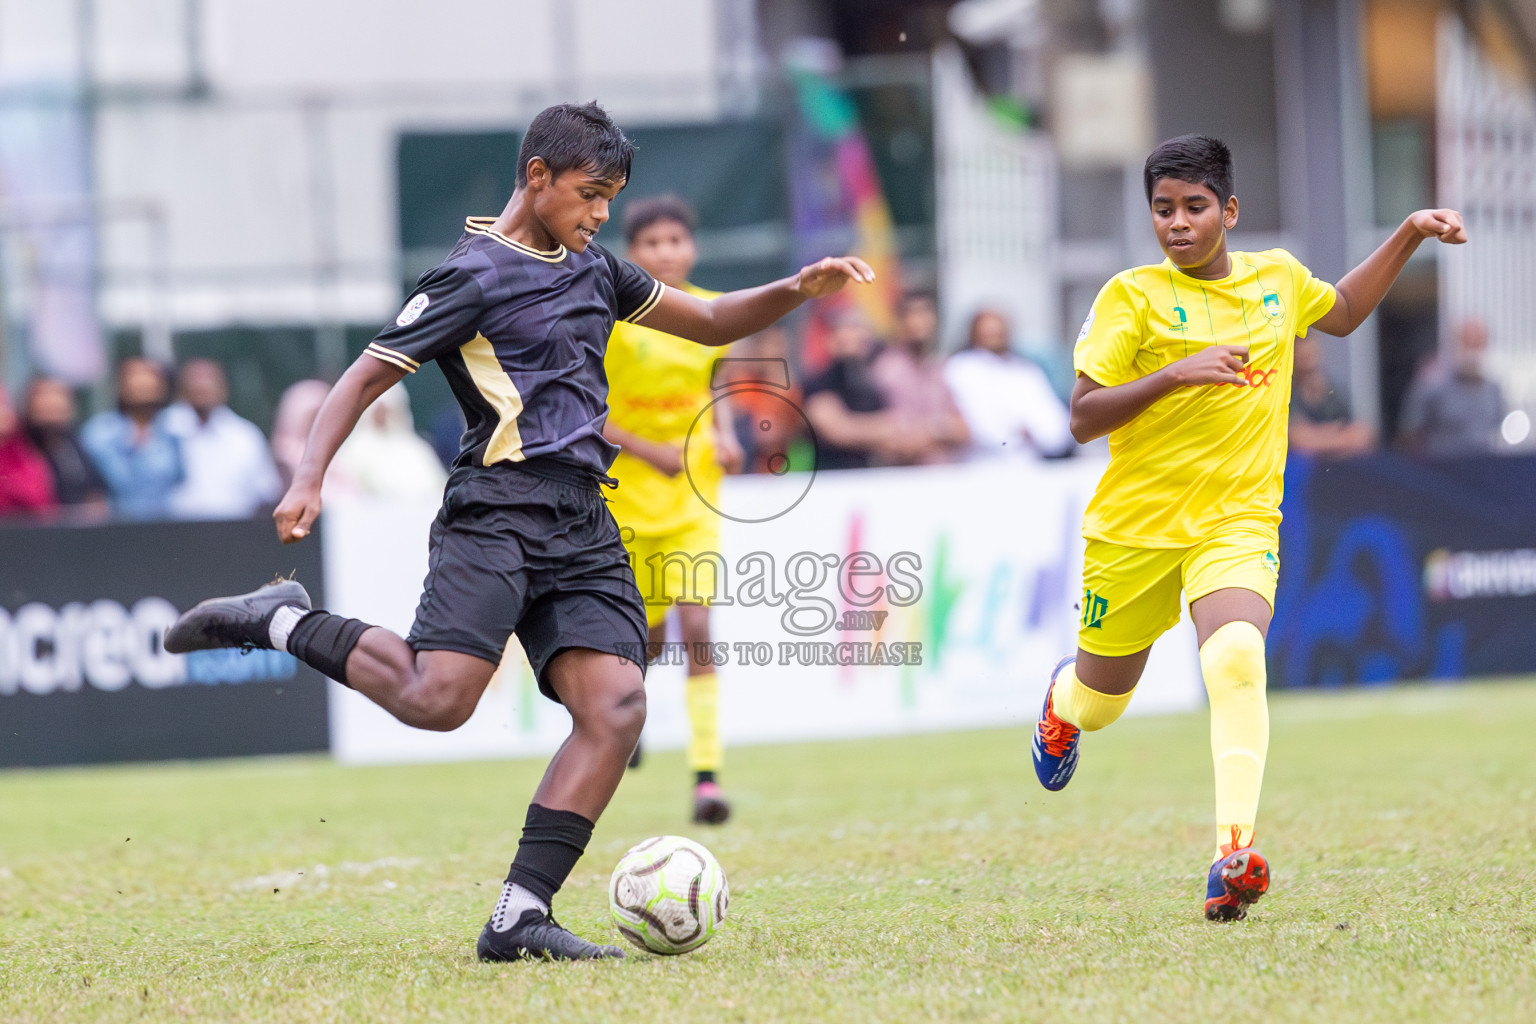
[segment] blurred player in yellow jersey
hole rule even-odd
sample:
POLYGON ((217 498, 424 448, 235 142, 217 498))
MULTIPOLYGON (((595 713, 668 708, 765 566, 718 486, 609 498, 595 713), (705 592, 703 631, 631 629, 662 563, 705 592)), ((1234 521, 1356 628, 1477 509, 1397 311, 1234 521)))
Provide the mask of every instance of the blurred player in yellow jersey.
MULTIPOLYGON (((688 654, 687 702, 691 733, 686 757, 694 775, 693 814, 695 822, 717 824, 728 820, 730 808, 719 787, 722 753, 718 721, 719 687, 715 667, 708 655, 710 640, 708 598, 716 585, 711 568, 693 569, 700 556, 719 551, 718 491, 723 472, 741 470, 742 451, 734 436, 727 401, 711 391, 712 373, 725 349, 703 347, 640 325, 619 322, 610 337, 606 358, 610 413, 603 436, 623 449, 609 472, 620 481, 609 505, 631 555, 646 610, 653 653, 666 638, 666 615, 674 607, 688 654)), ((624 222, 629 258, 665 284, 707 299, 716 294, 687 283, 697 258, 691 207, 673 196, 636 199, 626 210, 624 222)), ((638 746, 630 765, 639 765, 638 746)))
POLYGON ((1264 646, 1279 573, 1278 537, 1294 344, 1311 327, 1334 336, 1348 335, 1373 311, 1423 238, 1465 242, 1461 216, 1453 210, 1420 210, 1336 286, 1320 281, 1287 251, 1228 252, 1225 235, 1239 221, 1231 155, 1224 143, 1198 134, 1165 141, 1145 161, 1144 181, 1155 233, 1167 259, 1123 272, 1102 288, 1080 332, 1074 355, 1077 378, 1070 404, 1071 432, 1080 443, 1108 434, 1111 459, 1085 515, 1085 567, 1077 654, 1057 664, 1032 744, 1037 776, 1049 791, 1065 787, 1077 765, 1081 734, 1114 723, 1129 702, 1155 639, 1178 621, 1181 590, 1190 605, 1211 709, 1211 743, 1215 769, 1217 854, 1206 875, 1205 917, 1237 921, 1269 885, 1268 865, 1251 845, 1268 740, 1264 646))

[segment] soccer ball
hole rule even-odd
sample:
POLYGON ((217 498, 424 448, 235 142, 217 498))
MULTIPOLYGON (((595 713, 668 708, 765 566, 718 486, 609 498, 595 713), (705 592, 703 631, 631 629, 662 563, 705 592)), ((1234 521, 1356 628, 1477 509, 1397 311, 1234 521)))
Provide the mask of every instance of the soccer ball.
POLYGON ((617 929, 636 946, 661 954, 687 953, 705 944, 726 916, 730 896, 725 873, 713 855, 699 843, 683 837, 663 836, 648 839, 630 849, 616 866, 610 881, 610 910, 617 929))

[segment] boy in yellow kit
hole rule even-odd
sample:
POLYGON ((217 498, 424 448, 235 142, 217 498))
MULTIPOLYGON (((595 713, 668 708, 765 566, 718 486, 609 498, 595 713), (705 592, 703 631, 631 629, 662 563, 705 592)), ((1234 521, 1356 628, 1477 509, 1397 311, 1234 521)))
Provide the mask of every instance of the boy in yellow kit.
POLYGON ((1287 251, 1227 252, 1225 235, 1239 220, 1230 151, 1220 140, 1192 134, 1164 142, 1145 161, 1144 182, 1164 263, 1127 270, 1103 286, 1082 328, 1074 353, 1077 378, 1070 405, 1072 435, 1081 443, 1109 434, 1111 461, 1084 516, 1086 546, 1078 653, 1055 666, 1032 744, 1036 775, 1049 791, 1065 787, 1077 765, 1081 732, 1102 729, 1120 717, 1139 679, 1154 640, 1178 621, 1181 589, 1189 603, 1211 708, 1211 738, 1216 780, 1217 855, 1207 874, 1206 919, 1238 921, 1269 886, 1268 865, 1251 845, 1268 740, 1264 646, 1278 577, 1278 538, 1294 341, 1311 327, 1334 336, 1348 335, 1373 311, 1423 238, 1464 243, 1462 219, 1454 210, 1422 210, 1409 217, 1382 246, 1334 286, 1318 280, 1287 251))
MULTIPOLYGON (((731 809, 717 782, 723 756, 718 723, 719 685, 710 651, 709 611, 705 599, 717 583, 692 567, 700 556, 719 551, 718 513, 720 480, 726 468, 739 472, 743 453, 734 437, 726 399, 711 392, 713 370, 726 349, 708 348, 639 325, 619 322, 611 334, 605 359, 611 412, 603 436, 623 449, 609 472, 620 481, 609 506, 629 550, 646 609, 652 652, 664 641, 666 612, 675 603, 688 663, 687 696, 691 735, 686 757, 694 777, 693 821, 717 825, 728 819, 731 809)), ((716 294, 687 283, 697 258, 691 207, 673 196, 634 200, 623 218, 630 259, 666 285, 708 299, 716 294)), ((638 766, 638 746, 630 766, 638 766)))

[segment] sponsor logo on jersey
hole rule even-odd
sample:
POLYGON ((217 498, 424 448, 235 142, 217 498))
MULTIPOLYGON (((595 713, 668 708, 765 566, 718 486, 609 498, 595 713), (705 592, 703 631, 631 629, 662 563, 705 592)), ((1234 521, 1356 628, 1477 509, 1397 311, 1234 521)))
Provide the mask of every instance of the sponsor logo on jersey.
POLYGON ((1262 308, 1265 316, 1272 321, 1283 320, 1284 312, 1280 298, 1274 290, 1264 291, 1261 297, 1262 308))
POLYGON ((406 327, 416 321, 429 304, 430 300, 428 294, 422 293, 411 298, 397 317, 395 323, 400 327, 406 327))
MULTIPOLYGON (((1249 388, 1269 387, 1274 383, 1279 368, 1261 369, 1251 364, 1246 364, 1240 372, 1249 388)), ((1224 382, 1214 386, 1227 386, 1224 382)))
POLYGON ((1268 575, 1273 579, 1278 579, 1278 559, 1275 553, 1270 551, 1266 551, 1261 556, 1261 564, 1268 575))
POLYGON ((1170 321, 1170 330, 1181 333, 1187 331, 1188 325, 1186 312, 1183 307, 1175 305, 1173 308, 1174 313, 1177 318, 1177 322, 1170 321))
POLYGON ((1096 310, 1091 308, 1081 327, 1076 340, 1079 342, 1083 341, 1088 335, 1096 316, 1096 310))

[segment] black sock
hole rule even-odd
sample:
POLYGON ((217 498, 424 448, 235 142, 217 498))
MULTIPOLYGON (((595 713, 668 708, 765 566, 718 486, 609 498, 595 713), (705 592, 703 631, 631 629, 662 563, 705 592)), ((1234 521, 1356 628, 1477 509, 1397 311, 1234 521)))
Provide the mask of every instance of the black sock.
POLYGON ((346 660, 370 624, 315 609, 308 613, 294 626, 288 640, 288 649, 295 657, 343 685, 348 685, 345 670, 346 660))
POLYGON ((523 887, 549 905, 583 853, 592 835, 594 823, 574 812, 547 808, 535 803, 530 803, 518 850, 512 863, 506 881, 523 887))
POLYGON ((715 783, 717 780, 715 771, 710 770, 696 772, 696 785, 707 783, 715 783))

